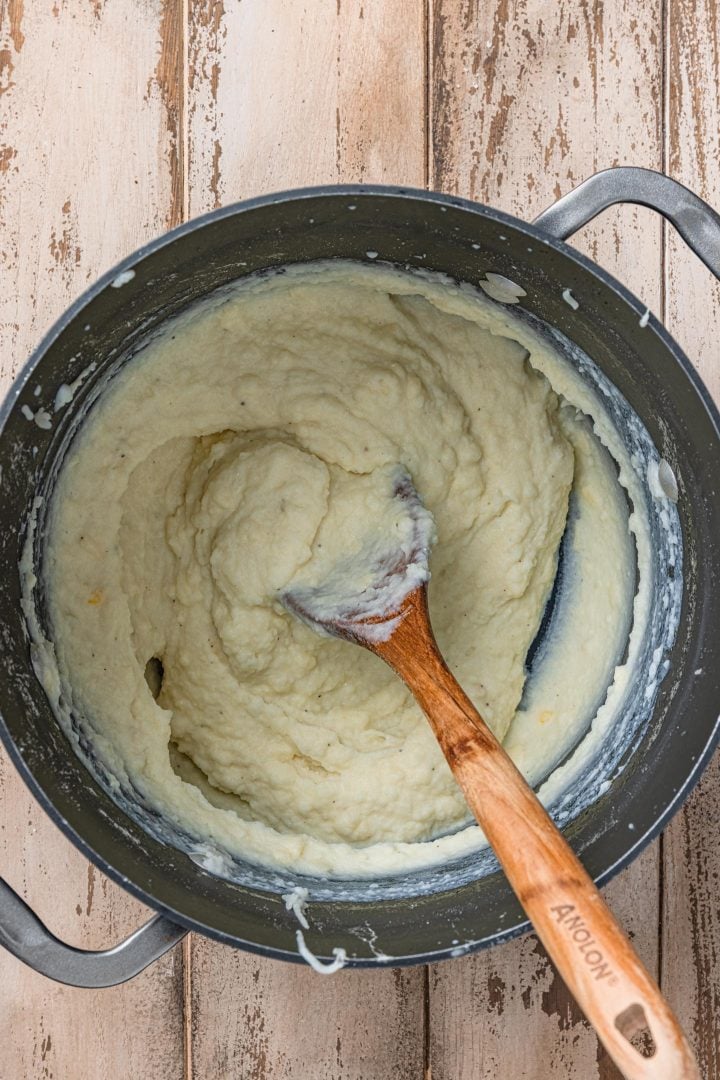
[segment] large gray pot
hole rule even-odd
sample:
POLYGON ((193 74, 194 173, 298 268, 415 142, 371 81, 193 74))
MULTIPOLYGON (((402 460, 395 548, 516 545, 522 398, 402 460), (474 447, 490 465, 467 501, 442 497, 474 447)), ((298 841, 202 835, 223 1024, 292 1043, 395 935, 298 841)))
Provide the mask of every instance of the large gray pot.
MULTIPOLYGON (((84 953, 59 943, 0 878, 0 940, 16 955, 52 978, 83 986, 109 985, 132 976, 191 929, 258 953, 297 961, 296 925, 279 898, 288 881, 261 868, 238 865, 236 883, 212 876, 116 804, 69 747, 33 671, 21 608, 18 565, 30 509, 37 494, 47 497, 70 437, 107 376, 161 320, 232 279, 270 266, 333 257, 365 260, 369 251, 403 266, 421 251, 422 265, 475 285, 490 271, 521 281, 527 291, 521 306, 525 316, 557 329, 594 360, 635 411, 679 479, 685 582, 679 632, 651 718, 638 716, 610 789, 579 814, 566 805, 567 835, 597 882, 603 883, 638 854, 685 799, 717 744, 720 691, 720 591, 715 587, 720 558, 720 448, 717 413, 705 388, 676 343, 654 319, 642 326, 644 306, 598 266, 561 242, 606 206, 622 200, 650 205, 668 217, 716 275, 720 276, 720 217, 680 185, 658 174, 638 169, 615 169, 593 177, 530 225, 489 208, 448 196, 388 187, 347 186, 302 190, 239 203, 192 221, 144 247, 96 283, 59 320, 21 371, 0 412, 0 463, 3 499, 0 532, 0 623, 2 627, 0 733, 17 768, 50 816, 94 864, 161 914, 109 953, 84 953), (46 432, 26 418, 39 405, 32 390, 72 382, 92 357, 99 367, 46 432), (122 288, 110 287, 119 274, 132 269, 136 275, 122 288), (582 304, 573 312, 561 295, 569 288, 582 304)), ((434 872, 376 882, 373 890, 353 883, 306 882, 316 897, 307 944, 322 958, 335 946, 345 946, 354 967, 380 963, 372 945, 351 931, 370 925, 376 946, 399 964, 430 962, 506 939, 526 928, 524 915, 495 862, 480 854, 434 872)))

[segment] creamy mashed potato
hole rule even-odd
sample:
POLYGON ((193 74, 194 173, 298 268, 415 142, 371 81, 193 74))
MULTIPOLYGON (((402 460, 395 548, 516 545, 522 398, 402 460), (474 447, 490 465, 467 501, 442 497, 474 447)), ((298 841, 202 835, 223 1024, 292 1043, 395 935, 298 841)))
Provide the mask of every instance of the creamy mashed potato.
POLYGON ((194 838, 259 862, 319 874, 372 874, 432 861, 479 844, 479 830, 465 828, 468 810, 421 712, 397 677, 378 658, 346 642, 320 637, 285 611, 277 596, 310 563, 347 551, 383 512, 388 469, 405 467, 435 520, 438 537, 431 554, 430 611, 440 648, 464 688, 530 780, 539 781, 575 743, 601 705, 632 623, 635 547, 614 463, 583 414, 602 409, 572 378, 563 360, 504 307, 436 278, 335 262, 248 280, 204 302, 166 325, 108 386, 68 453, 56 487, 45 563, 54 667, 65 705, 83 717, 98 756, 122 786, 129 780, 148 802, 194 838), (570 612, 559 640, 526 688, 526 661, 554 581, 572 493, 573 519, 570 540, 578 597, 593 610, 570 612))

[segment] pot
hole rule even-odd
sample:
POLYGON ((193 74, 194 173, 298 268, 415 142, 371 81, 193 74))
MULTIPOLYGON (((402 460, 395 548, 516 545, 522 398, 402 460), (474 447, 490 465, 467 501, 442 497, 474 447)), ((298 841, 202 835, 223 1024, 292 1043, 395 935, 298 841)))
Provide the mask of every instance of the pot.
MULTIPOLYGON (((352 967, 433 962, 502 941, 528 929, 524 914, 490 852, 467 856, 452 865, 372 882, 332 882, 288 877, 237 861, 231 881, 210 873, 172 843, 142 808, 113 801, 96 772, 78 758, 61 729, 33 669, 23 613, 18 566, 38 495, 38 537, 56 473, 75 431, 110 376, 164 319, 234 278, 284 264, 337 257, 420 265, 476 286, 492 272, 521 283, 527 293, 514 310, 559 342, 571 358, 585 353, 596 363, 594 379, 613 383, 617 424, 633 411, 680 483, 677 524, 684 560, 682 600, 667 673, 653 698, 659 668, 648 640, 645 665, 626 704, 622 731, 602 777, 583 778, 584 802, 577 790, 552 808, 594 879, 601 885, 631 861, 664 826, 692 789, 720 737, 720 591, 715 587, 720 560, 720 419, 707 391, 679 347, 637 299, 603 270, 562 242, 605 207, 624 200, 651 206, 670 220, 713 272, 720 277, 720 216, 676 181, 645 169, 620 168, 597 174, 529 224, 496 210, 444 195, 393 187, 347 186, 306 189, 245 201, 198 218, 143 247, 96 283, 57 322, 18 376, 0 412, 0 457, 4 510, 0 534, 0 619, 3 641, 0 687, 1 735, 14 764, 52 819, 100 869, 159 913, 127 941, 103 953, 83 952, 59 942, 0 878, 0 941, 15 955, 52 978, 78 986, 112 986, 138 972, 191 930, 266 956, 299 961, 295 920, 286 911, 280 895, 294 884, 309 886, 313 902, 308 947, 329 960, 333 947, 345 947, 352 967), (92 359, 98 364, 46 429, 33 388, 73 383, 92 359)), ((660 582, 672 575, 666 552, 658 539, 656 577, 660 582)), ((41 568, 38 564, 38 606, 42 620, 41 568)))

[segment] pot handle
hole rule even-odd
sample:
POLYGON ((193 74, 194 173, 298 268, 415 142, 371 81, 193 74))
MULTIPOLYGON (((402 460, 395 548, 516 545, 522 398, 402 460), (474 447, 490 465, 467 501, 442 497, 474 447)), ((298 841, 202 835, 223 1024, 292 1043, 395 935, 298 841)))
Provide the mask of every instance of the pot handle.
POLYGON ((59 982, 76 987, 99 988, 117 985, 135 976, 166 952, 186 935, 187 930, 161 915, 156 915, 121 943, 107 950, 89 951, 76 948, 62 942, 49 931, 36 915, 4 879, 0 878, 0 943, 16 957, 38 972, 59 982))
POLYGON ((705 202, 682 184, 659 172, 643 168, 623 166, 602 171, 592 176, 539 215, 534 221, 535 225, 561 240, 565 240, 608 207, 620 203, 633 203, 646 206, 659 212, 674 226, 691 249, 697 254, 716 277, 720 279, 720 215, 705 202))

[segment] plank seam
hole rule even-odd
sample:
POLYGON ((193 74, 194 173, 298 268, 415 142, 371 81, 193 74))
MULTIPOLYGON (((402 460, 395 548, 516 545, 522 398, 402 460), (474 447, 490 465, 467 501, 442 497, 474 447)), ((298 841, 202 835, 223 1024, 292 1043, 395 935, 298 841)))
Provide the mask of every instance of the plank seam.
POLYGON ((430 995, 430 968, 426 964, 423 969, 423 1074, 424 1080, 431 1080, 431 1062, 430 1058, 431 1050, 430 1028, 431 1020, 430 995))
POLYGON ((182 54, 181 72, 182 82, 180 102, 180 137, 182 143, 181 208, 182 222, 188 221, 190 215, 189 200, 189 38, 190 16, 190 0, 181 0, 181 48, 182 54))
POLYGON ((188 934, 182 942, 183 984, 183 1074, 184 1080, 193 1080, 192 1014, 192 934, 188 934))
POLYGON ((432 87, 432 68, 431 45, 432 21, 432 0, 424 0, 424 112, 424 159, 423 163, 424 175, 423 182, 426 189, 431 188, 432 117, 431 99, 432 87))

